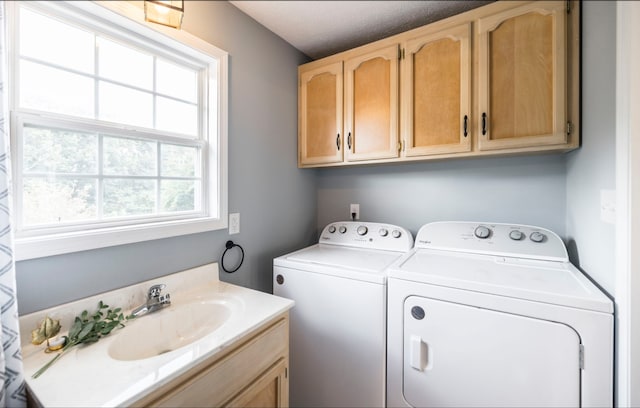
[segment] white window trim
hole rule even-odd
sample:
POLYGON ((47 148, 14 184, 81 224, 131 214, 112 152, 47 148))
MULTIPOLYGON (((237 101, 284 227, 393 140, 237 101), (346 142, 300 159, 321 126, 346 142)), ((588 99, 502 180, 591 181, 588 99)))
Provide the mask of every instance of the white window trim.
MULTIPOLYGON (((217 188, 216 195, 210 193, 210 197, 216 197, 217 203, 209 200, 210 214, 218 215, 184 220, 161 221, 145 224, 111 227, 65 233, 59 233, 34 237, 15 237, 15 260, 23 260, 120 245, 228 228, 228 163, 227 159, 228 147, 228 53, 182 30, 177 30, 144 21, 144 13, 142 9, 123 1, 61 1, 59 2, 45 2, 47 7, 55 7, 79 13, 87 13, 151 39, 160 44, 167 44, 197 58, 204 54, 216 58, 219 63, 217 73, 218 101, 210 101, 209 106, 218 106, 217 132, 209 132, 209 164, 216 163, 206 169, 208 177, 217 188), (217 134, 217 141, 211 138, 217 134)), ((7 2, 7 14, 10 18, 15 18, 17 5, 7 2)), ((11 110, 15 105, 15 98, 11 97, 11 110)), ((13 45, 9 42, 9 54, 13 45)), ((15 151, 11 150, 15 158, 15 151)))

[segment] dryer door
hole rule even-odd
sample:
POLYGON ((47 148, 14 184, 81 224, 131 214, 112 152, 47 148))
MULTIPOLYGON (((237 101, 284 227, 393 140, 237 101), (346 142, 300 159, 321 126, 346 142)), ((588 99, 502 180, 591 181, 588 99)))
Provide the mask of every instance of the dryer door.
POLYGON ((578 335, 569 325, 417 296, 411 296, 404 301, 404 369, 403 393, 407 402, 414 407, 467 406, 568 406, 575 407, 580 405, 580 340, 578 335))

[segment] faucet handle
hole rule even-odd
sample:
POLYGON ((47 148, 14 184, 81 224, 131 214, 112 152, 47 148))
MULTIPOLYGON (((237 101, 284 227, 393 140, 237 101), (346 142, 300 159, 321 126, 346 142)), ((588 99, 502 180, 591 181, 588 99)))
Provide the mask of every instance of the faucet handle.
POLYGON ((161 292, 166 286, 165 284, 158 284, 150 287, 148 293, 148 298, 150 299, 159 297, 161 292))

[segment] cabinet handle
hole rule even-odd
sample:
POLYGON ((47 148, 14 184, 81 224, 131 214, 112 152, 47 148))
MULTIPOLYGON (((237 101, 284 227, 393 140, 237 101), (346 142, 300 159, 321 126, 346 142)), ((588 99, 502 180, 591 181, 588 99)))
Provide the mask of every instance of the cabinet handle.
POLYGON ((336 142, 338 152, 340 149, 340 135, 338 132, 336 142))
POLYGON ((351 152, 351 132, 349 132, 348 134, 347 145, 348 143, 348 148, 351 152))
POLYGON ((487 116, 486 112, 483 112, 482 117, 482 134, 485 135, 486 135, 487 131, 487 116))
POLYGON ((463 127, 463 133, 464 137, 467 137, 468 135, 468 115, 466 115, 464 116, 463 127))

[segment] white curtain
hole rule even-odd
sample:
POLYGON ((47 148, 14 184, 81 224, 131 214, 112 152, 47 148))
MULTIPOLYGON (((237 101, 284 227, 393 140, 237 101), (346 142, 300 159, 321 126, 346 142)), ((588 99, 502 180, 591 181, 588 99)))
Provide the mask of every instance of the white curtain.
POLYGON ((15 271, 11 225, 9 189, 10 185, 9 138, 9 122, 7 89, 5 85, 7 76, 6 34, 5 6, 4 1, 0 1, 0 319, 2 348, 0 352, 0 378, 4 384, 0 392, 0 407, 26 407, 26 401, 25 384, 20 346, 19 325, 17 305, 15 271))

